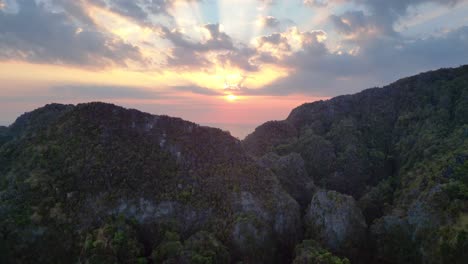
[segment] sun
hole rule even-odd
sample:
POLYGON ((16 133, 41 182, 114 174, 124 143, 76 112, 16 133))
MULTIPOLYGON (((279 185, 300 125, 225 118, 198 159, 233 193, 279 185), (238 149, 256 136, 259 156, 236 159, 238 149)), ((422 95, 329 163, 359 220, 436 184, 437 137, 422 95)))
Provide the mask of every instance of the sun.
POLYGON ((226 96, 225 94, 225 99, 229 102, 234 102, 238 100, 238 96, 237 96, 233 94, 227 94, 226 96))

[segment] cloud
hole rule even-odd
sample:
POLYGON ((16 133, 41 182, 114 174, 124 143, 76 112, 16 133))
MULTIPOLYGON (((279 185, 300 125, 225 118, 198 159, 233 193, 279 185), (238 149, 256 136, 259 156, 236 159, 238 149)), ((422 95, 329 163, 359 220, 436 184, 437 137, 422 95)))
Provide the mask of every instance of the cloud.
POLYGON ((129 18, 141 24, 149 25, 153 24, 149 18, 152 16, 163 15, 163 16, 172 17, 170 13, 171 9, 178 3, 185 2, 199 2, 203 0, 86 0, 90 3, 107 9, 118 14, 129 18))
POLYGON ((328 5, 328 1, 326 0, 303 0, 303 4, 308 6, 315 7, 324 7, 328 5))
POLYGON ((79 99, 83 100, 100 99, 165 99, 169 98, 168 93, 159 92, 151 89, 138 87, 128 86, 100 85, 61 85, 49 88, 49 94, 53 94, 56 99, 79 99))
MULTIPOLYGON (((353 3, 366 9, 367 14, 361 10, 349 10, 339 15, 331 15, 330 20, 335 26, 338 32, 350 36, 354 36, 353 39, 358 39, 363 36, 376 33, 391 36, 396 36, 399 34, 394 30, 395 23, 399 21, 402 18, 407 16, 409 11, 410 7, 416 7, 420 5, 429 3, 449 6, 453 6, 466 0, 394 0, 390 1, 386 0, 349 0, 353 3)), ((327 1, 319 1, 324 5, 331 3, 339 4, 346 2, 342 0, 329 0, 327 1)), ((307 1, 310 2, 318 2, 316 1, 307 1)))
POLYGON ((257 22, 261 27, 266 28, 270 28, 274 29, 279 27, 281 23, 280 22, 278 19, 272 16, 265 16, 267 17, 262 17, 257 20, 257 22))
POLYGON ((259 55, 258 59, 266 63, 269 62, 273 62, 281 64, 285 63, 284 59, 289 57, 302 50, 316 50, 316 53, 326 52, 326 49, 323 43, 327 38, 327 34, 323 31, 319 30, 305 31, 301 31, 296 27, 289 27, 286 31, 279 33, 275 33, 259 37, 256 40, 256 48, 259 55))
POLYGON ((63 12, 67 14, 70 20, 74 20, 81 24, 85 26, 96 26, 94 22, 86 10, 86 2, 83 0, 70 1, 68 0, 52 0, 52 3, 57 7, 61 8, 63 12))
POLYGON ((191 39, 179 30, 175 29, 171 30, 164 26, 160 26, 159 33, 161 37, 170 41, 175 46, 169 50, 171 51, 167 60, 167 65, 171 67, 181 67, 186 69, 201 68, 206 68, 218 63, 223 67, 230 66, 237 67, 246 71, 257 71, 258 67, 249 61, 256 51, 240 43, 237 48, 232 38, 227 34, 221 30, 221 25, 217 23, 215 24, 204 24, 201 28, 206 34, 206 38, 200 41, 195 41, 191 39), (209 60, 207 54, 216 54, 209 60))
MULTIPOLYGON (((124 0, 113 0, 108 3, 111 10, 124 16, 132 18, 144 20, 148 17, 148 14, 140 5, 147 1, 124 0)), ((165 11, 165 1, 156 1, 154 10, 161 11, 165 11)))
POLYGON ((276 5, 278 1, 276 0, 256 0, 258 1, 262 3, 262 4, 269 5, 276 5))
POLYGON ((131 86, 99 85, 62 85, 60 86, 56 86, 49 88, 49 93, 54 95, 56 99, 80 99, 84 100, 99 99, 146 99, 150 100, 161 99, 168 99, 181 98, 180 92, 189 92, 195 94, 210 96, 219 96, 225 94, 221 91, 195 85, 188 85, 168 86, 161 90, 131 86))
POLYGON ((61 85, 40 89, 32 89, 21 95, 4 95, 0 96, 0 103, 5 104, 11 103, 16 104, 23 104, 27 103, 44 104, 52 102, 69 102, 92 101, 100 100, 100 101, 125 99, 146 100, 167 100, 179 97, 171 91, 159 91, 147 88, 128 86, 82 84, 82 85, 71 84, 69 85, 61 85))
POLYGON ((457 66, 466 64, 466 54, 468 54, 468 26, 464 26, 437 37, 422 38, 409 41, 397 38, 377 38, 366 43, 357 54, 342 52, 332 52, 320 43, 313 44, 295 52, 284 58, 280 63, 293 69, 293 73, 287 77, 276 81, 259 91, 244 91, 249 94, 273 94, 277 95, 300 94, 334 96, 358 91, 373 86, 384 85, 399 78, 436 68, 457 66))
POLYGON ((216 23, 217 24, 207 24, 202 27, 209 33, 209 38, 203 43, 201 43, 201 47, 204 49, 209 50, 233 50, 234 48, 233 39, 232 41, 231 37, 224 32, 221 31, 221 27, 220 24, 216 23))
POLYGON ((288 38, 283 34, 279 33, 272 33, 274 34, 258 37, 257 40, 257 48, 261 48, 268 45, 274 46, 281 50, 288 51, 291 49, 288 38))
POLYGON ((348 11, 339 16, 335 15, 331 15, 330 19, 337 31, 339 33, 344 35, 350 39, 357 39, 374 34, 380 34, 388 29, 380 27, 379 23, 377 21, 373 21, 374 17, 366 16, 363 11, 348 11))
POLYGON ((255 72, 259 70, 259 66, 252 60, 256 54, 256 50, 248 47, 241 47, 231 51, 217 55, 217 61, 221 66, 226 67, 235 67, 247 72, 255 72))
POLYGON ((164 26, 159 27, 159 33, 161 37, 170 41, 176 47, 184 48, 200 52, 214 51, 219 50, 233 50, 234 46, 233 42, 230 36, 220 30, 220 24, 207 24, 202 27, 207 33, 208 38, 202 41, 195 41, 191 40, 183 33, 177 29, 170 29, 164 26))
POLYGON ((116 37, 101 31, 93 26, 83 27, 78 26, 66 12, 54 12, 47 10, 45 6, 29 0, 18 0, 18 13, 11 13, 0 10, 0 59, 6 60, 11 59, 43 63, 64 64, 87 66, 107 66, 113 64, 126 65, 127 61, 132 61, 140 63, 146 63, 138 47, 131 45, 116 37))
POLYGON ((195 94, 210 96, 219 96, 224 94, 220 91, 195 85, 175 86, 169 86, 157 88, 147 88, 135 86, 104 85, 90 84, 70 84, 68 85, 59 85, 50 87, 43 89, 34 89, 23 95, 4 95, 0 96, 0 103, 19 102, 25 103, 32 102, 38 102, 45 103, 53 101, 55 102, 76 101, 92 101, 99 100, 103 101, 110 100, 131 99, 136 100, 177 100, 185 97, 180 92, 189 92, 195 94))
MULTIPOLYGON (((161 69, 178 73, 199 72, 206 74, 236 74, 261 78, 264 73, 281 76, 290 75, 286 78, 277 80, 262 89, 250 89, 242 87, 231 92, 254 95, 265 94, 284 95, 294 93, 317 95, 333 95, 355 91, 376 84, 381 84, 401 76, 429 69, 462 64, 467 53, 466 27, 433 36, 404 36, 396 30, 398 23, 412 14, 414 8, 427 3, 434 11, 433 5, 453 6, 464 0, 302 0, 290 8, 303 8, 303 4, 320 9, 325 19, 307 17, 307 13, 297 15, 298 26, 292 23, 288 17, 265 16, 270 12, 277 15, 282 13, 274 8, 285 8, 276 1, 261 1, 254 3, 261 14, 251 11, 246 13, 246 18, 257 19, 263 28, 242 28, 242 34, 225 18, 227 33, 220 23, 199 24, 195 18, 175 20, 173 14, 186 12, 187 6, 183 5, 178 10, 177 2, 199 2, 203 5, 211 5, 210 1, 184 0, 17 0, 17 8, 0 8, 0 60, 15 60, 42 63, 71 65, 81 67, 128 67, 134 70, 149 69, 154 70, 153 59, 160 62, 161 69), (109 15, 116 22, 101 21, 96 13, 109 15), (266 35, 252 35, 264 31, 266 35)), ((96 97, 111 93, 115 96, 148 97, 163 95, 155 93, 147 94, 135 87, 87 87, 70 87, 51 92, 70 95, 96 97)), ((219 96, 219 92, 195 85, 168 87, 174 91, 219 96)), ((199 6, 201 17, 208 16, 214 6, 199 6)), ((267 82, 247 81, 256 85, 267 82)), ((12 2, 0 0, 1 4, 12 2)), ((213 14, 214 21, 220 20, 213 14)), ((188 83, 200 83, 192 80, 188 83)))
POLYGON ((175 47, 170 49, 170 53, 166 61, 166 65, 175 69, 176 70, 182 70, 199 69, 208 68, 214 64, 209 60, 201 53, 195 50, 187 48, 181 47, 175 47))
POLYGON ((189 85, 191 86, 171 86, 171 89, 177 91, 186 92, 190 92, 196 94, 212 96, 217 96, 222 95, 224 94, 219 91, 208 88, 198 86, 194 85, 189 85))

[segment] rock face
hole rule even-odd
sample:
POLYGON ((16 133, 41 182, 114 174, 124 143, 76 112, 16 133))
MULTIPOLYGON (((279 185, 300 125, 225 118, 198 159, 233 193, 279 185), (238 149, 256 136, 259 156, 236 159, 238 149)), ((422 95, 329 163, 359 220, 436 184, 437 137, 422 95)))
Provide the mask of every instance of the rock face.
POLYGON ((306 226, 309 231, 311 236, 322 242, 328 248, 335 252, 347 252, 358 247, 361 242, 365 239, 367 225, 363 216, 354 199, 350 196, 345 195, 332 191, 320 190, 314 195, 305 215, 304 220, 306 226))
POLYGON ((247 192, 242 192, 233 199, 236 213, 235 217, 235 221, 231 230, 232 248, 240 255, 245 256, 244 260, 250 263, 267 262, 276 262, 280 252, 280 258, 287 259, 291 258, 290 253, 301 236, 301 222, 299 208, 297 203, 279 187, 275 187, 272 191, 276 194, 271 201, 278 210, 272 213, 251 193, 247 192), (274 251, 280 249, 282 249, 278 252, 274 251), (281 238, 280 240, 275 238, 281 238))
POLYGON ((268 153, 259 159, 258 163, 262 166, 270 169, 274 172, 284 189, 304 208, 308 205, 315 189, 315 186, 312 179, 308 174, 301 156, 296 153, 292 153, 285 156, 280 156, 274 153, 268 153))

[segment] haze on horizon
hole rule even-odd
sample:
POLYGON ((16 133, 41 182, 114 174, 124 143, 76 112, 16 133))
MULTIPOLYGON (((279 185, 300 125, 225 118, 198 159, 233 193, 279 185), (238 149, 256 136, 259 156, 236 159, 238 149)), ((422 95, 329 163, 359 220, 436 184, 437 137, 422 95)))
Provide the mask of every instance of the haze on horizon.
POLYGON ((156 114, 166 114, 199 123, 229 129, 235 136, 242 137, 257 125, 269 120, 284 119, 293 108, 303 103, 356 92, 366 88, 383 85, 402 77, 443 67, 454 67, 468 63, 468 0, 296 0, 292 1, 264 0, 0 0, 0 125, 8 125, 22 113, 52 102, 63 103, 76 103, 94 101, 109 102, 156 114))

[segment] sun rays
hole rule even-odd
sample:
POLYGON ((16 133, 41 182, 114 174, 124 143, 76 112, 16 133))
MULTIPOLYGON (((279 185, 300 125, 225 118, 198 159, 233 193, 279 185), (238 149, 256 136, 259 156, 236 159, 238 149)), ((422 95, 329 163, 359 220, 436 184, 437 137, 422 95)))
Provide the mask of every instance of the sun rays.
MULTIPOLYGON (((165 18, 163 16, 149 17, 145 23, 137 21, 130 17, 122 15, 96 5, 88 4, 87 11, 97 26, 111 33, 132 45, 138 46, 140 51, 148 61, 146 72, 159 79, 162 75, 166 79, 178 76, 180 81, 216 90, 224 89, 226 85, 240 89, 247 87, 251 89, 258 89, 278 79, 288 75, 289 70, 272 64, 265 63, 254 70, 245 70, 231 63, 227 63, 221 59, 224 54, 228 54, 233 51, 214 50, 206 52, 201 50, 196 50, 195 56, 203 52, 203 58, 207 63, 201 67, 194 67, 176 68, 164 67, 168 58, 174 57, 173 41, 179 41, 196 48, 197 43, 209 43, 212 33, 207 31, 205 25, 212 23, 219 23, 219 32, 232 38, 233 45, 237 46, 241 45, 252 45, 254 39, 263 33, 264 26, 256 23, 257 18, 268 15, 270 7, 267 2, 242 0, 242 1, 222 0, 213 2, 211 6, 195 1, 176 1, 168 11, 170 15, 165 18), (175 40, 168 36, 162 35, 159 24, 174 32, 180 32, 181 40, 175 40), (160 71, 161 66, 168 69, 160 71)), ((225 96, 226 101, 233 102, 238 100, 239 96, 235 94, 225 96)), ((129 67, 123 71, 140 71, 136 68, 129 67)))

